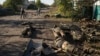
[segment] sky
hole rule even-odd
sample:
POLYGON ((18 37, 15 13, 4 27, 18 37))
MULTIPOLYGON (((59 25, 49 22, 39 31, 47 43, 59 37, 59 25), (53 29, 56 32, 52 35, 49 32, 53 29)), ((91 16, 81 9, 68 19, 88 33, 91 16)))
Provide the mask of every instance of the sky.
MULTIPOLYGON (((41 0, 41 2, 46 4, 50 5, 55 1, 53 0, 41 0)), ((0 0, 0 4, 4 4, 2 3, 6 0, 0 0)), ((31 0, 29 1, 33 1, 35 0, 31 0)))
POLYGON ((4 4, 2 3, 6 0, 0 0, 0 4, 4 4))

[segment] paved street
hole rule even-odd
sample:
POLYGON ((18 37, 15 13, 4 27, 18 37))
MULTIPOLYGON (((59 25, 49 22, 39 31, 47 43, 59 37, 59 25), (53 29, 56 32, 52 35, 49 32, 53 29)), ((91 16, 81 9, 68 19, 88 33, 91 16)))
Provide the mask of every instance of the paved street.
POLYGON ((40 24, 43 26, 38 25, 40 26, 36 26, 39 27, 45 26, 48 28, 44 29, 37 29, 38 33, 36 33, 36 36, 34 36, 36 39, 32 41, 38 42, 42 42, 37 40, 41 39, 40 40, 44 39, 43 38, 47 39, 51 39, 51 41, 54 37, 50 29, 50 28, 47 27, 53 27, 55 23, 56 24, 60 24, 62 20, 63 23, 67 21, 68 20, 58 19, 53 20, 55 19, 46 19, 40 18, 37 16, 35 16, 39 19, 34 18, 28 19, 20 19, 20 16, 18 15, 14 15, 12 16, 8 16, 0 17, 0 56, 22 56, 23 53, 26 47, 28 42, 29 42, 30 38, 24 38, 20 36, 21 34, 21 33, 25 27, 26 26, 22 26, 21 23, 26 22, 32 22, 34 27, 34 25, 36 25, 40 24), (40 38, 38 39, 36 38, 40 38))

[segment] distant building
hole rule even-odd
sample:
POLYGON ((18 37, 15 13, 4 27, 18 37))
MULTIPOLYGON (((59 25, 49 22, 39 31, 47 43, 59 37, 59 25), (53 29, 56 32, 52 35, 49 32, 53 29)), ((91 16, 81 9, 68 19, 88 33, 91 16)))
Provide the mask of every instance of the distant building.
POLYGON ((93 18, 100 21, 100 0, 96 1, 93 5, 93 18))
POLYGON ((73 8, 76 9, 77 9, 77 7, 78 5, 83 6, 93 6, 94 2, 98 0, 72 0, 73 4, 73 8))
MULTIPOLYGON (((72 0, 73 3, 73 8, 76 10, 78 8, 78 9, 81 9, 82 17, 93 19, 92 18, 96 18, 96 16, 95 15, 98 15, 93 13, 99 13, 99 12, 97 12, 95 10, 98 10, 98 7, 94 5, 94 2, 96 4, 97 1, 100 1, 100 0, 72 0), (97 7, 97 9, 96 8, 97 7), (94 8, 95 7, 95 8, 94 8)), ((100 17, 100 16, 97 16, 97 18, 100 17)), ((99 2, 100 3, 100 2, 99 2)), ((99 9, 100 10, 100 9, 99 9)))

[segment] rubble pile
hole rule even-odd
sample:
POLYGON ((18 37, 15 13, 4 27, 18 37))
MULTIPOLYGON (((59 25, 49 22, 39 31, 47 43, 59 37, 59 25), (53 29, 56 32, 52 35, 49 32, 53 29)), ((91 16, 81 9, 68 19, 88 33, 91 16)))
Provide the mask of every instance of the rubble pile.
POLYGON ((89 37, 91 37, 89 39, 97 41, 100 41, 100 22, 98 21, 92 21, 94 20, 87 22, 89 21, 86 21, 80 22, 80 26, 83 32, 89 37), (81 23, 82 23, 82 24, 81 25, 81 23))
POLYGON ((89 21, 87 21, 79 22, 82 24, 78 25, 72 25, 64 29, 62 28, 64 27, 54 27, 53 30, 52 30, 55 37, 55 40, 53 41, 57 41, 55 43, 57 47, 58 49, 61 48, 62 50, 65 49, 64 52, 65 52, 67 56, 89 56, 87 55, 94 56, 99 56, 100 54, 100 49, 97 49, 90 46, 86 46, 89 44, 95 43, 95 44, 100 42, 100 22, 92 21, 87 22, 89 21), (64 45, 64 40, 65 42, 66 40, 66 44, 64 45), (57 44, 62 46, 60 46, 60 47, 57 46, 57 44), (66 47, 62 47, 64 46, 65 46, 66 47), (61 39, 62 41, 60 41, 61 39), (61 42, 63 41, 63 43, 61 42))

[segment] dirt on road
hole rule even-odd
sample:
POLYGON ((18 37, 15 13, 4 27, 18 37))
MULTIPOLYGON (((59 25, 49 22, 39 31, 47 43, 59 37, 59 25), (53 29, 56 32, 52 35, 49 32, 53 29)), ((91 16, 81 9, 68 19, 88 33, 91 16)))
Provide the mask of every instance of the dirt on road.
MULTIPOLYGON (((51 40, 51 42, 54 38, 53 34, 51 30, 52 27, 54 27, 54 25, 58 25, 58 26, 63 23, 68 25, 77 24, 75 23, 74 23, 67 19, 49 19, 51 18, 47 19, 43 18, 41 20, 41 17, 37 19, 38 18, 24 19, 20 19, 20 16, 18 15, 14 15, 12 16, 8 16, 0 17, 0 56, 22 56, 25 49, 30 39, 31 38, 25 38, 21 37, 21 34, 23 30, 26 26, 24 26, 20 25, 24 22, 31 22, 33 23, 33 27, 37 27, 39 29, 36 29, 37 31, 35 34, 33 41, 40 42, 41 42, 40 40, 44 39, 44 38, 48 40, 51 40)), ((96 44, 99 45, 100 45, 100 43, 96 44)), ((96 45, 95 43, 94 45, 96 45)))
POLYGON ((0 56, 22 56, 24 51, 26 47, 28 42, 29 42, 30 38, 25 38, 21 37, 21 34, 22 32, 25 27, 26 26, 22 26, 21 23, 26 22, 32 22, 34 27, 34 25, 37 25, 39 26, 37 26, 38 27, 45 27, 45 29, 37 29, 38 33, 35 34, 37 35, 33 37, 38 38, 39 38, 39 40, 43 39, 43 38, 47 39, 52 40, 54 37, 52 33, 50 28, 51 28, 55 25, 53 24, 58 24, 59 25, 62 21, 62 23, 66 23, 67 21, 66 19, 65 21, 62 19, 40 19, 42 18, 38 19, 33 19, 35 18, 31 19, 20 19, 20 16, 18 15, 14 15, 12 16, 8 16, 0 17, 0 56), (39 25, 38 24, 40 24, 40 25, 39 25), (41 25, 43 25, 41 26, 40 26, 41 25))

